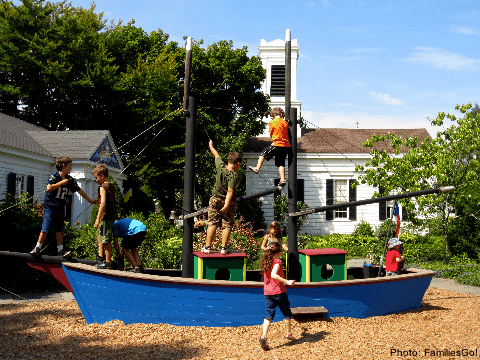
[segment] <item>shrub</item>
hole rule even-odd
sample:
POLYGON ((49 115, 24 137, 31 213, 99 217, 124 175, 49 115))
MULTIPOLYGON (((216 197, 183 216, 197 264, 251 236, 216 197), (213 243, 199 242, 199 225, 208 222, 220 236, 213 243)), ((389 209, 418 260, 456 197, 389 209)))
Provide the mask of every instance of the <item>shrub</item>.
MULTIPOLYGON (((279 222, 282 229, 282 233, 287 236, 288 232, 288 199, 286 195, 282 194, 283 195, 277 197, 274 202, 274 217, 275 221, 279 222)), ((297 232, 299 232, 305 227, 308 214, 297 217, 297 232)), ((297 211, 303 210, 308 208, 308 206, 305 202, 297 201, 297 211)))
MULTIPOLYGON (((145 218, 142 212, 130 212, 127 217, 138 220, 145 224, 147 228, 146 238, 139 248, 140 256, 144 267, 160 269, 180 269, 181 264, 182 246, 182 230, 171 224, 162 214, 150 213, 149 217, 145 218)), ((96 236, 96 230, 92 224, 88 223, 78 229, 67 224, 66 223, 64 241, 72 251, 74 257, 89 259, 94 259, 98 251, 98 244, 96 236)), ((127 258, 126 263, 128 264, 127 258)))
POLYGON ((265 222, 264 213, 262 209, 262 201, 258 199, 254 199, 238 203, 237 212, 238 216, 244 218, 244 222, 250 222, 254 230, 258 230, 262 229, 262 230, 266 228, 265 222))
POLYGON ((38 238, 41 229, 43 210, 43 204, 38 205, 37 199, 33 203, 28 199, 30 194, 26 193, 21 195, 16 206, 14 196, 8 195, 5 201, 0 202, 0 227, 2 230, 2 239, 0 243, 0 249, 6 251, 23 252, 27 252, 31 250, 38 238))
MULTIPOLYGON (((261 250, 259 240, 254 236, 263 230, 253 230, 251 223, 246 223, 242 217, 236 221, 234 226, 231 231, 230 240, 228 244, 231 250, 246 252, 247 256, 247 268, 250 269, 254 268, 254 264, 258 261, 261 255, 261 250)), ((195 251, 200 251, 205 244, 206 240, 206 232, 202 232, 194 241, 193 247, 195 251)), ((217 227, 216 233, 211 245, 213 250, 219 251, 221 246, 221 238, 222 230, 217 227)))
POLYGON ((357 224, 354 230, 353 235, 358 236, 366 236, 371 237, 375 236, 375 233, 371 225, 367 222, 363 220, 362 219, 358 225, 357 224))

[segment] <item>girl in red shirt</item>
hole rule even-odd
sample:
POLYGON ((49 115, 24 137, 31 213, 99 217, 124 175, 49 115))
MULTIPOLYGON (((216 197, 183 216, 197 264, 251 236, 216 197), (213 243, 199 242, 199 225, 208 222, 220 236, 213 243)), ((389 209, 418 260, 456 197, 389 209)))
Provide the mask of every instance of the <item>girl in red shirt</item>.
POLYGON ((270 349, 267 342, 267 333, 270 325, 274 318, 277 306, 285 317, 287 333, 286 339, 291 340, 295 340, 291 332, 291 323, 292 315, 290 305, 286 291, 285 284, 291 286, 295 284, 295 280, 286 280, 284 276, 283 265, 280 259, 281 255, 281 247, 279 243, 272 243, 263 254, 260 264, 261 272, 264 278, 264 290, 266 309, 266 316, 264 317, 263 332, 260 342, 262 349, 266 351, 270 349))

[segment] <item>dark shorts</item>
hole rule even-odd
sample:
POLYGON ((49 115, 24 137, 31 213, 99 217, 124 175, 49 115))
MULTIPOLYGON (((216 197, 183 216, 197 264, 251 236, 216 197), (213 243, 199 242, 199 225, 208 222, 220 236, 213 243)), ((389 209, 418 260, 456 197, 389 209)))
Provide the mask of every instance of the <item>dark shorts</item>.
POLYGON ((146 231, 142 231, 132 235, 128 235, 123 238, 122 243, 122 247, 129 250, 136 249, 145 239, 146 235, 146 231))
POLYGON ((265 295, 266 315, 264 318, 268 320, 273 320, 275 316, 276 308, 279 307, 285 319, 291 319, 293 316, 291 311, 290 304, 287 293, 282 293, 275 295, 265 295))
POLYGON ((262 156, 268 161, 274 157, 275 157, 275 166, 280 167, 285 167, 285 161, 286 157, 290 154, 291 148, 289 147, 276 147, 271 145, 265 149, 260 155, 261 156, 262 156))
POLYGON ((209 201, 208 218, 208 223, 212 225, 218 226, 220 225, 224 228, 231 228, 234 226, 235 222, 234 218, 236 213, 237 205, 236 201, 232 201, 226 214, 222 214, 220 211, 223 207, 225 203, 225 200, 215 196, 212 196, 209 201))
POLYGON ((64 213, 62 208, 62 212, 54 212, 48 209, 43 209, 43 219, 41 233, 47 233, 52 231, 57 232, 63 232, 64 228, 64 213))

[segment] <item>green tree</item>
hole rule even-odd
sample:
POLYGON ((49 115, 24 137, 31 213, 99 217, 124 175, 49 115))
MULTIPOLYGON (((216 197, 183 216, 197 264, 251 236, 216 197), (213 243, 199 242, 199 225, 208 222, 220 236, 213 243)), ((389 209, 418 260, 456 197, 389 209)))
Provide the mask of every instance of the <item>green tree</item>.
MULTIPOLYGON (((168 35, 159 30, 147 33, 132 22, 107 25, 102 13, 96 15, 94 4, 89 9, 77 8, 64 1, 56 3, 33 0, 22 0, 20 5, 2 0, 0 7, 0 111, 51 130, 109 129, 127 166, 125 173, 147 196, 159 199, 167 216, 180 198, 183 184, 185 119, 182 112, 185 52, 176 42, 168 42, 168 35)), ((191 72, 191 95, 196 98, 198 106, 196 191, 199 202, 204 205, 209 197, 214 178, 214 163, 206 145, 211 137, 223 158, 231 151, 242 151, 248 136, 255 136, 263 131, 264 123, 258 120, 268 109, 268 98, 258 90, 266 75, 259 57, 247 57, 247 48, 233 49, 232 42, 221 41, 205 48, 201 40, 194 45, 191 72)), ((241 196, 245 190, 242 184, 238 190, 241 196)))
POLYGON ((94 14, 94 7, 87 9, 73 7, 65 2, 53 3, 35 0, 22 0, 20 5, 16 6, 10 1, 0 1, 0 94, 0 111, 51 130, 86 128, 95 128, 94 123, 99 120, 93 110, 98 106, 97 97, 101 99, 104 84, 110 82, 116 71, 116 67, 112 65, 100 33, 105 27, 105 22, 102 18, 102 14, 94 14))
POLYGON ((452 212, 456 209, 460 209, 464 215, 476 213, 480 210, 480 196, 478 192, 480 167, 477 158, 480 135, 480 115, 469 111, 471 104, 461 106, 457 105, 456 109, 465 115, 460 117, 442 112, 438 114, 437 118, 431 120, 432 125, 442 126, 447 118, 454 124, 446 129, 437 133, 437 137, 420 142, 417 137, 399 137, 390 133, 386 135, 374 136, 362 145, 371 149, 372 159, 366 162, 366 166, 357 166, 356 171, 364 172, 359 178, 360 183, 384 187, 386 194, 398 193, 428 189, 433 187, 454 186, 455 191, 420 197, 400 200, 401 205, 406 208, 408 219, 418 225, 426 225, 426 221, 431 218, 442 218, 441 225, 445 243, 445 257, 450 256, 449 231, 449 226, 452 220, 452 212), (394 153, 374 147, 377 142, 389 140, 394 153), (407 153, 401 156, 401 148, 409 149, 407 153))

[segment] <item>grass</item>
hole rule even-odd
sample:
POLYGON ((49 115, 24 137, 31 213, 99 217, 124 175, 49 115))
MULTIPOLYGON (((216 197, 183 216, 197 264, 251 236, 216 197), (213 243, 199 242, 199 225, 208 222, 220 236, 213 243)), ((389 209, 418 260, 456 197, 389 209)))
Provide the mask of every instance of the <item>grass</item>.
POLYGON ((480 264, 479 264, 473 260, 467 263, 459 263, 455 261, 446 261, 434 260, 432 261, 421 261, 409 264, 407 265, 410 267, 433 270, 437 272, 435 277, 449 279, 453 279, 460 284, 480 287, 480 264))

